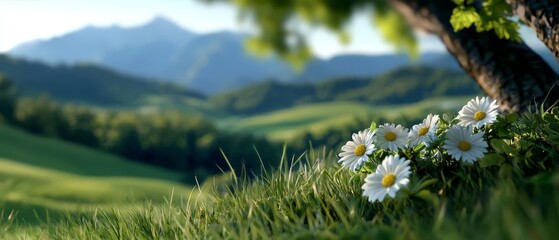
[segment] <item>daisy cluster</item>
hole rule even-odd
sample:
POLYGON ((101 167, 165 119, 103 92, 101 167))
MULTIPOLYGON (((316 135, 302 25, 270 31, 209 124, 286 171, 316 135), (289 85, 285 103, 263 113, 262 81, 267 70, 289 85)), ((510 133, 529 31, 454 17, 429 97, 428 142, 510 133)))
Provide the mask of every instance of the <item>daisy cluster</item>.
POLYGON ((399 190, 408 185, 411 172, 410 163, 422 159, 406 159, 405 151, 422 151, 428 153, 413 155, 419 158, 429 156, 438 156, 438 161, 449 159, 466 164, 473 164, 487 153, 488 144, 484 137, 487 125, 496 121, 498 113, 498 107, 495 100, 485 97, 481 98, 477 97, 470 101, 459 111, 456 120, 457 124, 449 123, 441 124, 442 119, 437 115, 429 114, 422 122, 414 126, 409 130, 403 126, 390 123, 386 123, 377 127, 374 124, 369 128, 352 135, 352 141, 348 141, 341 149, 339 162, 343 167, 353 171, 368 172, 363 187, 363 196, 368 197, 369 202, 382 201, 387 195, 394 198, 399 190), (366 169, 366 163, 377 163, 375 172, 366 169), (377 160, 377 156, 384 156, 382 161, 377 160))

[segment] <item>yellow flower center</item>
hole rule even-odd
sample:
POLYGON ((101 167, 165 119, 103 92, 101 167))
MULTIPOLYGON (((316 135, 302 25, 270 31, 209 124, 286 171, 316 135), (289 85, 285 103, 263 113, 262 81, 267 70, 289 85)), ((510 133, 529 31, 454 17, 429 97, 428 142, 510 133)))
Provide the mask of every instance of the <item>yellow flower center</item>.
POLYGON ((471 148, 471 144, 468 142, 464 141, 460 141, 458 144, 458 148, 462 151, 469 151, 471 148))
POLYGON ((482 111, 479 111, 475 113, 473 117, 475 119, 473 120, 479 121, 485 118, 486 117, 486 113, 482 111))
POLYGON ((361 144, 357 146, 356 147, 354 151, 354 154, 358 156, 361 156, 365 154, 366 150, 366 146, 363 144, 361 144))
POLYGON ((423 136, 427 134, 429 130, 429 127, 428 126, 424 126, 422 127, 418 130, 418 134, 419 136, 423 136))
POLYGON ((384 134, 384 138, 388 141, 394 141, 397 137, 397 136, 394 132, 390 131, 389 131, 384 134))
POLYGON ((382 178, 381 183, 383 186, 387 188, 391 186, 395 183, 396 177, 394 174, 388 173, 390 174, 387 174, 382 178))

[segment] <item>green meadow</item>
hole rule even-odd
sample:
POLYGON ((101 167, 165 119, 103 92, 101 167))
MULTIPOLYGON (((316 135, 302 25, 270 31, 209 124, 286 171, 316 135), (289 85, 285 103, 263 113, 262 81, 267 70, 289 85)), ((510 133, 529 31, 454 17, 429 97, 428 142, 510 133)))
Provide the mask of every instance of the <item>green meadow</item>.
POLYGON ((138 111, 146 113, 160 112, 161 113, 172 111, 176 111, 190 115, 202 116, 212 120, 216 120, 229 116, 226 112, 216 107, 208 101, 202 99, 186 96, 172 96, 150 95, 139 98, 134 101, 123 104, 116 104, 109 107, 104 106, 103 109, 115 110, 134 111, 138 111))
POLYGON ((416 119, 425 117, 429 112, 455 112, 466 102, 472 97, 464 96, 462 97, 453 97, 433 98, 410 104, 390 105, 381 105, 375 106, 368 104, 353 102, 337 102, 317 103, 301 105, 289 108, 247 117, 237 117, 226 119, 221 122, 221 126, 225 129, 236 131, 244 131, 266 136, 274 140, 283 141, 291 139, 305 132, 319 133, 325 131, 329 128, 341 126, 348 124, 358 118, 382 117, 390 121, 396 121, 404 119, 416 119))
MULTIPOLYGON (((354 174, 339 168, 335 150, 314 151, 310 149, 304 156, 283 156, 280 165, 271 171, 264 171, 263 176, 250 180, 241 173, 237 179, 228 174, 212 178, 199 186, 189 186, 179 183, 184 176, 180 173, 130 161, 115 155, 54 139, 37 136, 12 127, 0 125, 0 239, 192 239, 201 238, 260 239, 264 238, 287 239, 329 239, 370 237, 384 239, 422 239, 429 238, 452 239, 492 238, 499 239, 551 239, 557 233, 553 225, 559 218, 559 198, 556 193, 559 186, 559 175, 551 160, 558 154, 551 149, 557 146, 555 126, 559 126, 559 110, 550 114, 521 116, 516 131, 525 141, 507 141, 508 147, 524 157, 517 161, 512 154, 504 154, 506 161, 496 166, 479 166, 444 169, 448 182, 430 182, 436 189, 417 178, 414 185, 403 191, 404 198, 373 204, 361 196, 362 173, 354 174), (514 177, 506 178, 502 169, 509 169, 514 177), (480 179, 471 179, 466 171, 473 171, 480 179), (531 164, 536 159, 543 159, 540 165, 531 164), (446 193, 429 192, 441 188, 446 193), (508 164, 517 164, 512 170, 508 164)), ((278 141, 290 140, 302 131, 318 132, 349 123, 357 118, 381 116, 388 121, 422 118, 428 113, 455 113, 471 96, 428 99, 414 104, 373 106, 351 102, 314 103, 257 115, 231 117, 220 120, 219 125, 222 129, 260 134, 278 141)), ((490 151, 497 153, 504 150, 491 146, 490 151)), ((259 159, 265 163, 270 159, 259 159)))
POLYGON ((15 218, 15 223, 20 226, 36 225, 48 220, 58 220, 68 215, 77 215, 91 212, 98 208, 112 208, 116 203, 120 206, 137 207, 148 201, 159 204, 172 199, 178 202, 186 199, 193 194, 198 195, 198 191, 194 192, 192 188, 178 182, 181 178, 181 174, 171 171, 137 163, 109 154, 69 143, 37 136, 12 128, 0 125, 0 190, 1 194, 0 205, 3 210, 3 217, 7 217, 11 212, 15 218))
POLYGON ((0 157, 16 160, 20 163, 31 165, 38 167, 80 175, 104 177, 119 176, 136 177, 160 179, 170 181, 177 181, 182 177, 179 173, 147 165, 136 163, 120 157, 100 151, 93 150, 83 146, 54 139, 31 134, 15 128, 0 125, 0 157))
POLYGON ((556 1, 442 1, 228 0, 160 1, 83 1, 39 1, 34 5, 12 1, 0 6, 12 14, 1 17, 0 33, 4 38, 0 45, 0 240, 63 240, 268 239, 279 240, 398 239, 553 240, 559 238, 559 110, 558 71, 559 5, 556 1), (376 30, 368 33, 361 22, 364 13, 376 30), (230 27, 230 9, 237 13, 238 27, 230 27), (45 22, 28 25, 30 14, 45 22), (334 41, 322 38, 325 33, 333 33, 334 41), (359 39, 364 32, 369 38, 369 44, 359 39), (59 20, 74 16, 71 25, 59 20), (217 3, 216 9, 207 12, 204 8, 217 3), (143 17, 154 18, 147 23, 139 23, 143 17), (361 51, 373 43, 374 51, 361 51), (537 39, 546 44, 532 44, 537 39))

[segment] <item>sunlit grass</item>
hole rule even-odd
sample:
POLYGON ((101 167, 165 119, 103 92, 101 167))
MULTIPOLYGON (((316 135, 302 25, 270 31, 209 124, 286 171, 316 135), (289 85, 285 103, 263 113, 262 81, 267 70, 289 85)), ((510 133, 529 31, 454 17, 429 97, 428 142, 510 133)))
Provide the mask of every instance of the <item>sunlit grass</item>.
POLYGON ((247 181, 242 178, 231 179, 229 187, 216 187, 213 191, 214 197, 193 204, 196 200, 158 204, 147 203, 140 208, 127 208, 120 203, 78 216, 72 216, 57 224, 44 225, 39 229, 13 231, 9 234, 28 235, 31 240, 43 235, 47 239, 247 239, 450 239, 552 239, 559 234, 556 224, 559 219, 559 172, 555 171, 549 177, 536 181, 529 179, 522 183, 503 181, 484 194, 473 192, 468 194, 479 194, 479 201, 465 205, 457 212, 447 205, 456 199, 449 198, 436 209, 414 209, 419 206, 427 206, 423 199, 411 199, 404 205, 389 202, 372 204, 361 196, 360 184, 363 176, 352 174, 346 170, 340 170, 333 155, 311 154, 300 160, 284 160, 279 170, 252 181, 247 181))
POLYGON ((105 152, 58 140, 34 135, 12 127, 0 125, 0 154, 0 158, 14 159, 18 162, 49 169, 87 176, 119 176, 140 177, 160 179, 164 179, 172 181, 178 181, 183 177, 180 173, 135 162, 105 152))
POLYGON ((161 112, 178 111, 185 114, 208 117, 208 119, 217 120, 228 115, 226 112, 216 107, 208 101, 192 97, 151 95, 138 99, 134 102, 126 103, 128 104, 114 105, 107 108, 107 109, 111 110, 138 111, 148 113, 161 112))
POLYGON ((157 203, 162 203, 174 193, 175 202, 191 194, 192 189, 176 182, 146 178, 132 177, 90 177, 72 174, 33 166, 6 159, 0 159, 0 179, 2 195, 0 207, 6 211, 15 211, 18 224, 34 224, 40 221, 44 221, 49 215, 57 220, 66 213, 79 214, 92 211, 99 207, 107 208, 116 204, 138 207, 148 200, 157 203))
POLYGON ((247 117, 243 117, 225 120, 221 123, 225 129, 236 131, 245 131, 263 135, 275 140, 288 140, 300 135, 303 132, 319 133, 333 127, 340 126, 350 123, 359 117, 363 118, 371 115, 382 116, 389 120, 401 119, 403 117, 412 118, 418 116, 422 117, 430 112, 457 111, 470 97, 448 97, 444 98, 435 98, 412 104, 371 106, 367 104, 352 102, 336 102, 307 104, 263 114, 247 117))
POLYGON ((104 152, 50 138, 39 137, 8 126, 0 126, 0 195, 0 209, 7 213, 14 212, 12 219, 17 225, 26 226, 36 225, 50 218, 55 220, 63 218, 67 215, 78 215, 91 212, 98 208, 108 209, 119 203, 123 207, 141 208, 146 201, 151 201, 155 203, 162 203, 174 192, 175 201, 191 194, 192 188, 177 182, 184 176, 180 173, 138 163, 133 162, 104 152))
MULTIPOLYGON (((379 203, 371 203, 361 196, 364 173, 353 173, 339 166, 335 152, 309 150, 302 158, 284 156, 275 171, 263 171, 263 175, 250 179, 236 169, 237 175, 230 175, 227 181, 208 182, 200 188, 188 189, 178 197, 167 197, 168 201, 127 201, 117 197, 106 203, 81 211, 51 209, 58 217, 48 218, 29 228, 11 224, 9 207, 12 201, 6 197, 0 205, 5 210, 0 216, 0 238, 42 239, 555 239, 559 232, 559 180, 558 143, 559 110, 539 115, 522 115, 519 120, 503 120, 495 123, 513 126, 511 131, 496 131, 494 136, 504 136, 502 142, 511 146, 490 144, 496 154, 505 154, 505 162, 493 165, 450 165, 428 171, 439 177, 425 193, 420 180, 416 179, 395 198, 379 203)), ((27 167, 13 166, 14 174, 38 176, 33 181, 41 182, 41 178, 53 174, 51 170, 23 170, 27 167)), ((118 196, 122 185, 134 180, 125 179, 121 182, 110 180, 104 184, 118 196)), ((59 176, 70 181, 82 181, 85 186, 92 177, 71 176, 59 176)), ((2 196, 9 196, 10 189, 19 189, 9 185, 0 189, 2 196)), ((152 195, 156 196, 158 187, 154 182, 152 195)), ((411 178, 422 178, 419 173, 411 178)), ((45 193, 36 189, 27 191, 45 193)))

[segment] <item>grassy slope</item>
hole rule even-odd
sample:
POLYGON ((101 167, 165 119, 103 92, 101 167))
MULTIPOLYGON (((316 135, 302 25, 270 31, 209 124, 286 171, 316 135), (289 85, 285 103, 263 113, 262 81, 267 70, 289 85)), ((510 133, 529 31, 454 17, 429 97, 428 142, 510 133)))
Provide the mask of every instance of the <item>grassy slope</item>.
POLYGON ((317 132, 322 131, 330 127, 342 125, 352 121, 356 117, 363 117, 371 115, 379 116, 383 116, 389 119, 396 119, 401 118, 403 112, 408 116, 422 116, 429 112, 443 112, 447 110, 455 111, 471 98, 469 97, 449 97, 447 98, 437 98, 426 100, 418 103, 403 105, 390 105, 376 106, 353 102, 339 102, 308 104, 254 116, 228 119, 221 124, 226 128, 238 131, 248 131, 267 136, 276 140, 287 140, 305 131, 317 132))
POLYGON ((187 197, 192 189, 175 182, 136 177, 89 177, 66 173, 59 171, 42 168, 20 163, 14 160, 0 158, 0 191, 2 195, 2 202, 0 206, 5 212, 16 211, 17 223, 34 223, 40 220, 44 220, 47 213, 55 220, 65 214, 77 214, 91 211, 98 207, 107 208, 116 203, 131 207, 149 200, 157 203, 162 202, 174 192, 176 200, 182 197, 187 197))
MULTIPOLYGON (((362 195, 361 187, 366 174, 352 172, 339 168, 336 155, 324 155, 311 151, 293 169, 285 162, 274 171, 252 181, 240 181, 229 189, 216 189, 215 195, 198 205, 195 210, 184 206, 155 206, 146 205, 144 209, 127 214, 119 210, 104 211, 79 218, 71 218, 59 225, 46 225, 32 233, 26 232, 28 239, 37 239, 41 236, 47 239, 271 239, 556 239, 559 234, 559 172, 557 166, 558 142, 541 140, 559 139, 556 129, 559 122, 559 112, 537 116, 523 116, 517 123, 501 128, 508 140, 504 144, 521 157, 513 157, 511 152, 496 149, 490 146, 488 150, 507 159, 492 166, 484 166, 480 163, 462 166, 442 164, 435 155, 420 161, 412 161, 412 170, 410 184, 398 192, 395 199, 386 199, 381 203, 370 203, 362 195), (512 168, 509 162, 514 162, 519 168, 512 168), (420 162, 429 163, 429 170, 420 162), (525 150, 535 154, 522 154, 525 150), (507 135, 508 130, 515 134, 507 135)), ((451 160, 443 155, 444 162, 451 160)), ((501 121, 500 126, 508 125, 501 121)))
POLYGON ((151 95, 140 98, 135 101, 117 105, 114 105, 110 107, 101 107, 112 110, 137 110, 141 112, 158 112, 179 111, 191 115, 199 115, 214 120, 222 118, 228 115, 225 111, 216 107, 208 101, 186 96, 165 96, 151 95))
MULTIPOLYGON (((473 210, 471 205, 462 211, 435 210, 422 199, 411 197, 397 201, 388 200, 384 203, 371 204, 362 196, 360 187, 363 176, 340 170, 332 157, 310 156, 298 170, 275 172, 253 182, 243 182, 229 191, 215 192, 216 197, 201 203, 195 212, 184 206, 146 206, 141 210, 133 210, 130 215, 118 210, 103 211, 99 214, 90 214, 80 219, 71 218, 61 225, 45 225, 32 231, 20 231, 8 236, 26 236, 30 239, 35 239, 39 236, 47 236, 54 239, 280 239, 555 239, 559 233, 556 224, 559 219, 559 196, 556 191, 539 191, 532 193, 509 182, 495 187, 473 210), (406 205, 392 203, 406 201, 406 205), (414 209, 426 206, 426 210, 414 209)), ((559 187, 559 172, 554 172, 555 180, 541 185, 559 187)), ((445 203, 435 207, 448 209, 445 203)))
POLYGON ((33 135, 17 129, 5 126, 0 126, 0 157, 17 160, 19 162, 45 168, 67 172, 75 174, 90 176, 123 176, 153 178, 174 181, 179 180, 181 176, 179 173, 142 164, 132 162, 120 157, 78 145, 61 141, 33 135))
POLYGON ((177 182, 182 176, 178 173, 136 163, 108 154, 65 142, 34 136, 18 130, 4 126, 0 126, 0 172, 0 192, 1 197, 0 206, 6 214, 14 209, 17 213, 17 222, 34 223, 40 219, 44 219, 46 212, 55 219, 66 213, 77 214, 92 210, 98 207, 109 207, 116 203, 125 204, 133 208, 147 199, 156 203, 161 202, 174 191, 175 200, 188 196, 192 189, 177 182))

